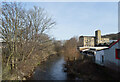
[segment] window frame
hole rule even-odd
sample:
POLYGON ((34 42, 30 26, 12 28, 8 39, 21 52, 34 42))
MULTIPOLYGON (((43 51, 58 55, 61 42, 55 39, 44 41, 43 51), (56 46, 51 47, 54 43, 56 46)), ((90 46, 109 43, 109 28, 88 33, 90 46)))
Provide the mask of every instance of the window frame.
POLYGON ((118 50, 120 50, 120 49, 116 49, 115 51, 116 59, 120 59, 118 56, 118 50))

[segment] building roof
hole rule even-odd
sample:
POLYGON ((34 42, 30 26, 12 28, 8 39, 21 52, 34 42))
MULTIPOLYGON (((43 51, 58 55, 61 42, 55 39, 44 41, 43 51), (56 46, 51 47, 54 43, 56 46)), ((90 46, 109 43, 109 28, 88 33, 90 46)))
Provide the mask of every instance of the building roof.
POLYGON ((94 49, 98 51, 99 50, 107 49, 109 47, 79 47, 80 50, 90 49, 94 49))
POLYGON ((105 49, 98 50, 96 51, 100 51, 108 49, 110 48, 103 48, 105 49))
POLYGON ((98 30, 95 31, 102 31, 98 29, 98 30))
POLYGON ((107 47, 91 47, 91 49, 96 49, 97 51, 100 50, 98 51, 103 50, 109 48, 107 47))
POLYGON ((120 41, 120 39, 117 40, 117 41, 112 44, 112 45, 107 48, 102 49, 100 50, 96 50, 98 51, 105 50, 110 48, 120 41))
POLYGON ((108 47, 110 48, 120 41, 120 39, 119 39, 110 46, 108 47))
POLYGON ((89 37, 94 38, 94 36, 79 36, 82 37, 89 37))

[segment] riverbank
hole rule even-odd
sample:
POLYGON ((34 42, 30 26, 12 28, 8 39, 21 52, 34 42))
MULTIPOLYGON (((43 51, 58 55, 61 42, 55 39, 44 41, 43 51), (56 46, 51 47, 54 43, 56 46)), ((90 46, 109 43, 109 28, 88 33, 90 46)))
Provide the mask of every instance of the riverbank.
POLYGON ((32 73, 33 75, 34 70, 36 67, 44 62, 45 62, 52 57, 57 56, 56 54, 52 54, 50 55, 46 54, 46 55, 43 56, 45 57, 40 57, 39 55, 35 55, 30 57, 24 61, 20 62, 19 63, 16 69, 16 70, 13 71, 7 75, 6 74, 6 78, 2 79, 5 80, 3 79, 16 80, 26 80, 31 77, 32 73))
MULTIPOLYGON (((34 59, 34 63, 31 61, 31 63, 29 62, 29 64, 30 64, 29 67, 27 67, 27 69, 25 68, 24 69, 26 69, 26 70, 24 70, 26 72, 26 75, 24 74, 23 80, 28 80, 31 77, 34 71, 34 72, 36 67, 38 67, 41 64, 47 61, 51 58, 54 58, 55 56, 58 56, 56 54, 51 54, 51 55, 42 58, 42 59, 38 59, 36 60, 36 63, 34 59), (39 62, 37 62, 38 60, 39 62), (32 65, 30 66, 30 65, 32 65), (41 60, 41 61, 40 60, 41 60), (27 73, 28 72, 28 73, 27 73)), ((28 64, 28 63, 25 63, 28 64)), ((36 59, 36 58, 35 58, 36 59)))
MULTIPOLYGON (((72 80, 78 79, 79 81, 79 79, 82 80, 114 80, 119 79, 117 77, 113 77, 111 71, 104 67, 98 65, 92 62, 92 59, 88 57, 86 57, 86 58, 82 60, 70 61, 66 64, 65 65, 66 70, 65 70, 67 73, 69 77, 71 77, 72 80)), ((114 76, 116 76, 115 74, 114 76)))
POLYGON ((29 79, 30 80, 67 80, 67 73, 65 73, 63 69, 64 67, 65 62, 64 57, 65 56, 59 55, 60 56, 55 55, 57 56, 52 56, 50 59, 36 67, 32 75, 29 79))

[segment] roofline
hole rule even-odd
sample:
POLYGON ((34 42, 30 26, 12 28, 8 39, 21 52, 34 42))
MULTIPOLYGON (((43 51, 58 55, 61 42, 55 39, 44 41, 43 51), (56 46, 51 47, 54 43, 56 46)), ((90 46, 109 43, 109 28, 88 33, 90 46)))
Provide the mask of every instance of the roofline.
POLYGON ((110 48, 120 41, 120 39, 119 39, 110 46, 108 47, 110 48))
POLYGON ((97 50, 95 51, 100 51, 105 50, 110 48, 103 48, 105 49, 97 50))
POLYGON ((96 36, 79 36, 82 37, 89 37, 94 38, 96 36))

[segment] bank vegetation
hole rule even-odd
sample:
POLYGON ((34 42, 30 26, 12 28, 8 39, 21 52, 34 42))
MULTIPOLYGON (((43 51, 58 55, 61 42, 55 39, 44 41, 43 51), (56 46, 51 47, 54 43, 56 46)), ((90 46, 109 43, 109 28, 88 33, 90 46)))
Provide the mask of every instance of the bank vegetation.
POLYGON ((78 48, 79 42, 77 39, 77 37, 73 37, 70 39, 65 41, 63 45, 63 53, 65 57, 65 60, 68 61, 73 61, 79 59, 83 58, 82 57, 82 55, 80 53, 78 48))
POLYGON ((4 2, 6 3, 2 3, 2 13, 1 17, 2 21, 2 25, 0 25, 0 33, 3 40, 2 55, 2 68, 3 70, 2 75, 2 79, 5 80, 21 80, 26 79, 26 76, 29 76, 33 69, 42 62, 46 60, 51 55, 52 55, 56 54, 58 50, 57 50, 59 45, 57 41, 53 39, 48 35, 48 31, 55 26, 56 23, 48 14, 43 8, 35 6, 33 8, 29 9, 25 9, 22 3, 10 2, 4 2))

